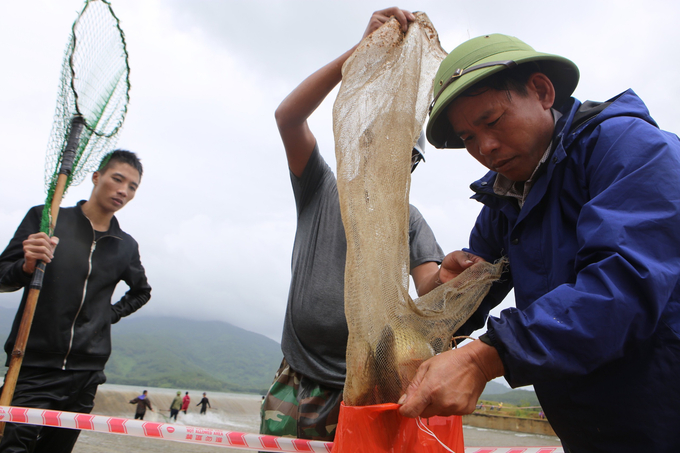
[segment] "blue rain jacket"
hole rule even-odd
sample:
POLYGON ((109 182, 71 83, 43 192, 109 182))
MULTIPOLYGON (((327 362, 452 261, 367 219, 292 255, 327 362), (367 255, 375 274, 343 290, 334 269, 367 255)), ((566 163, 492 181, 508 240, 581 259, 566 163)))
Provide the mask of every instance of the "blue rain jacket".
POLYGON ((516 306, 488 319, 488 333, 504 364, 507 381, 514 387, 533 384, 546 415, 569 452, 680 452, 680 142, 676 135, 660 130, 640 98, 631 89, 605 103, 583 103, 572 98, 563 108, 553 136, 553 150, 520 211, 516 201, 493 194, 495 171, 471 185, 476 199, 484 204, 471 235, 469 251, 491 262, 507 255, 510 267, 501 282, 495 284, 481 306, 460 332, 464 334, 482 326, 489 312, 514 287, 516 306))

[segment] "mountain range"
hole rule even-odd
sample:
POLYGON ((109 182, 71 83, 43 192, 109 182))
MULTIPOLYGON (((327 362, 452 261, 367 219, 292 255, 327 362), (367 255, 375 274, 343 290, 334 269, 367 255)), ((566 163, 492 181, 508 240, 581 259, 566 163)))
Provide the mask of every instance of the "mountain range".
MULTIPOLYGON (((114 384, 231 392, 266 393, 281 362, 282 355, 279 343, 266 337, 221 321, 200 321, 169 317, 131 316, 112 326, 112 336, 113 352, 106 366, 107 383, 114 384)), ((538 401, 534 392, 530 390, 512 390, 504 385, 491 381, 487 385, 481 398, 513 404, 538 405, 538 401)), ((0 341, 3 345, 10 331, 16 310, 0 307, 0 341)), ((4 364, 5 354, 3 349, 0 353, 0 359, 4 364)))
MULTIPOLYGON (((248 331, 224 322, 212 321, 199 321, 169 317, 155 317, 131 316, 112 326, 112 354, 106 366, 107 383, 159 387, 235 392, 263 393, 267 390, 282 359, 280 344, 262 335, 248 331)), ((3 345, 10 331, 16 310, 0 307, 0 337, 3 345)), ((0 354, 3 363, 6 356, 3 349, 0 354)))

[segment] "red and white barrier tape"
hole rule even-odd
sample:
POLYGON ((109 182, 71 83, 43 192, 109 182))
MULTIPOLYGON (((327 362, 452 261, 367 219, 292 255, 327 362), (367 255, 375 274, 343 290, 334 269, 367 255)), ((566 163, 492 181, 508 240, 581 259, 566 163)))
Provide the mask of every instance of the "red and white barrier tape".
POLYGON ((76 429, 149 438, 155 438, 238 449, 255 450, 271 452, 308 452, 329 453, 332 448, 332 443, 280 437, 232 432, 218 429, 187 426, 175 424, 160 423, 105 416, 38 409, 0 406, 0 421, 76 429))
MULTIPOLYGON (((333 443, 246 433, 234 432, 224 430, 165 423, 160 423, 97 415, 28 408, 0 406, 0 422, 19 423, 76 429, 149 438, 153 438, 239 449, 273 452, 304 452, 331 453, 333 443)), ((563 453, 562 447, 465 447, 465 453, 563 453)))

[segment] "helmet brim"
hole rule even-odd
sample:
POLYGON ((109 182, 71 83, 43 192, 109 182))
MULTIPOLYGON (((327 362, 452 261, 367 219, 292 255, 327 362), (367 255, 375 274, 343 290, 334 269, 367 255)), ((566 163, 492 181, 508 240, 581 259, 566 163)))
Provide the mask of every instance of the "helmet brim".
MULTIPOLYGON (((436 102, 432 108, 426 130, 427 140, 437 148, 465 148, 462 140, 454 134, 446 114, 447 107, 461 94, 485 78, 508 68, 504 65, 500 64, 475 70, 464 74, 444 88, 443 92, 439 94, 436 102)), ((578 84, 579 76, 578 67, 571 61, 561 56, 525 50, 515 50, 495 54, 476 61, 473 65, 479 65, 496 61, 513 61, 518 65, 531 62, 539 63, 541 72, 545 73, 552 82, 555 89, 555 100, 553 106, 558 107, 568 100, 578 84)), ((438 83, 451 77, 457 68, 448 68, 448 74, 437 74, 437 80, 435 80, 435 95, 437 95, 438 83)), ((442 68, 447 61, 443 61, 442 68)))

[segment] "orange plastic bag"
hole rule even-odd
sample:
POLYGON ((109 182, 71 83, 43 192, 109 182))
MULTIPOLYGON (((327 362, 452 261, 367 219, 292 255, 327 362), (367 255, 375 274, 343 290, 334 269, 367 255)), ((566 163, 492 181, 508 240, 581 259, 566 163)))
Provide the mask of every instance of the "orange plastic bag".
POLYGON ((342 402, 332 453, 440 453, 446 453, 452 451, 456 453, 464 453, 464 443, 461 416, 440 417, 436 416, 428 419, 414 419, 401 416, 398 411, 400 405, 393 403, 365 406, 346 406, 342 402))

